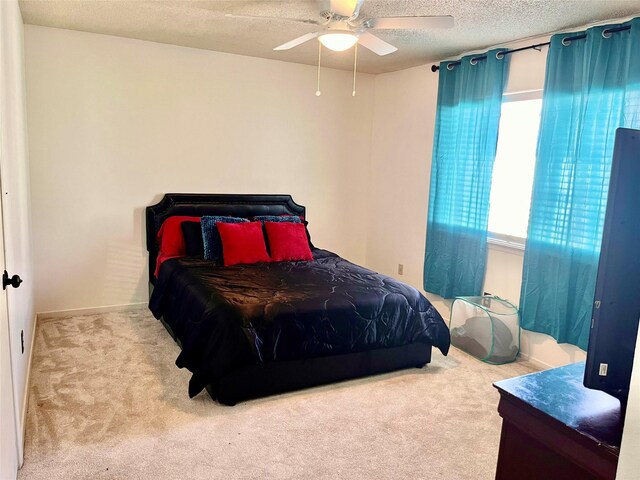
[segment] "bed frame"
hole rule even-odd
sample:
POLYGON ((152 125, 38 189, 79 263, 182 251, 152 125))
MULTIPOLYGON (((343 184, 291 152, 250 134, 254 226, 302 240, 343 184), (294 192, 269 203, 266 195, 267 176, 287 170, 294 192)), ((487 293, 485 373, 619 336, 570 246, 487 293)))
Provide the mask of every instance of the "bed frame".
MULTIPOLYGON (((246 365, 238 368, 206 388, 212 398, 224 404, 234 405, 239 401, 366 376, 408 368, 421 368, 431 361, 431 346, 423 343, 416 343, 399 347, 379 349, 363 352, 307 359, 246 365)), ((149 294, 151 295, 155 281, 154 273, 158 249, 156 234, 163 221, 170 216, 181 215, 226 215, 244 217, 287 214, 305 216, 305 207, 295 203, 290 195, 255 194, 165 194, 161 202, 146 208, 147 249, 149 253, 149 294)), ((162 323, 177 343, 181 344, 165 321, 161 319, 162 323)))

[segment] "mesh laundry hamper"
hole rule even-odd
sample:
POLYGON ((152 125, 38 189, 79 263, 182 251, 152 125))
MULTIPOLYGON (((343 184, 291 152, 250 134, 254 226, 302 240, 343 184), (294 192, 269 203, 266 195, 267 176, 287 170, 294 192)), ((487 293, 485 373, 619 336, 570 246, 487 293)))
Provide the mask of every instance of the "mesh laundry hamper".
POLYGON ((494 296, 484 296, 480 297, 458 297, 453 301, 450 319, 451 344, 488 363, 495 364, 502 364, 514 361, 518 354, 520 346, 520 334, 519 319, 517 307, 505 300, 494 296))

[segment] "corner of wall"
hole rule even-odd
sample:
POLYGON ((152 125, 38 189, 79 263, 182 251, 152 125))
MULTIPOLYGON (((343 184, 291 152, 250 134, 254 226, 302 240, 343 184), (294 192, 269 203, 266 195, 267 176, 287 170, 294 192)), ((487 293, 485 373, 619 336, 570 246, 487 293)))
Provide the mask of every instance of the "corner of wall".
MULTIPOLYGON (((372 186, 373 180, 372 176, 373 170, 373 155, 376 147, 374 127, 375 125, 377 91, 379 74, 373 75, 370 112, 367 120, 369 132, 369 147, 367 168, 366 175, 366 205, 369 206, 372 204, 373 196, 373 190, 372 186)), ((370 259, 370 239, 371 237, 370 226, 373 220, 372 213, 370 208, 366 208, 365 215, 364 254, 364 261, 365 265, 369 265, 370 259)))

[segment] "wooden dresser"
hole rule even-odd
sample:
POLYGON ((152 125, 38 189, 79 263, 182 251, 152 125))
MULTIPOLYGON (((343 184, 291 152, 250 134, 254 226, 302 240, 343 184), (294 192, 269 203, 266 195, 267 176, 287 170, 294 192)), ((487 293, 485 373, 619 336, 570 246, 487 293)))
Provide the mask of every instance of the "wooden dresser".
POLYGON ((493 385, 501 392, 498 411, 503 419, 496 478, 502 480, 528 480, 539 479, 550 480, 615 479, 623 423, 619 401, 605 393, 585 388, 582 383, 584 372, 584 362, 497 382, 493 385))

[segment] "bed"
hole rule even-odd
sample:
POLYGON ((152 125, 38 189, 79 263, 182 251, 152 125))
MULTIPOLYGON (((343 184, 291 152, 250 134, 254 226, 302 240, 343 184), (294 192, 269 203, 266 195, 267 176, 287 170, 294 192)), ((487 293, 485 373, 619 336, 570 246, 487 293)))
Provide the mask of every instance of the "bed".
POLYGON ((158 252, 157 234, 164 221, 173 216, 224 215, 249 218, 259 215, 293 215, 305 218, 305 208, 295 203, 290 195, 183 194, 165 194, 160 203, 146 208, 146 228, 149 263, 150 309, 182 349, 175 364, 192 372, 188 393, 192 398, 206 388, 211 397, 223 404, 233 405, 240 401, 354 378, 408 368, 421 368, 430 362, 433 345, 447 355, 450 340, 448 328, 430 302, 415 289, 394 279, 353 264, 331 252, 313 247, 313 261, 260 263, 225 267, 199 257, 184 257, 165 260, 155 275, 158 252))

